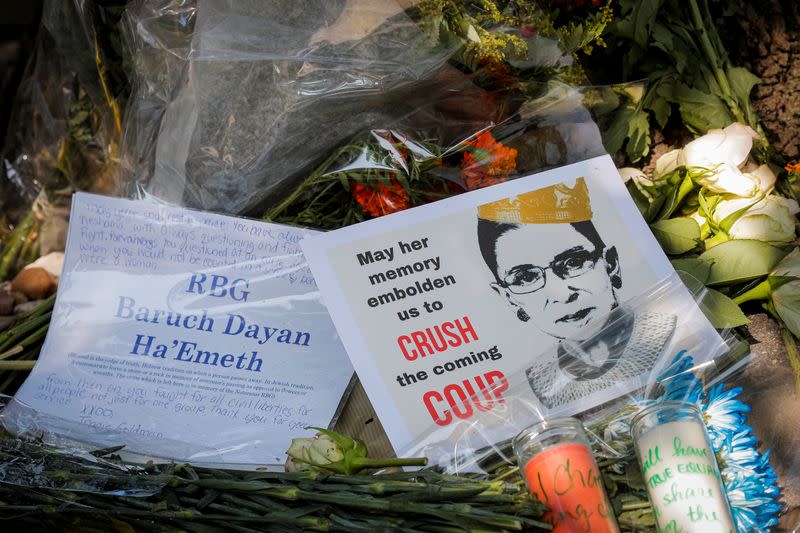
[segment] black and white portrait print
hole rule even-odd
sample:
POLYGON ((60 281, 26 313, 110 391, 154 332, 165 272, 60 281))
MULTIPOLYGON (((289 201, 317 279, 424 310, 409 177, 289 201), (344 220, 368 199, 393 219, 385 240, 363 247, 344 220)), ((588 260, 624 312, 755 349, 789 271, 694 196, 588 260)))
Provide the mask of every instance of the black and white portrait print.
POLYGON ((579 178, 574 185, 559 184, 480 206, 478 210, 477 233, 481 254, 491 274, 490 287, 505 303, 515 318, 557 340, 553 356, 542 359, 534 347, 531 354, 532 364, 525 373, 533 392, 546 408, 554 408, 571 403, 649 372, 667 345, 675 328, 676 316, 662 313, 635 313, 620 303, 618 294, 624 283, 623 271, 617 248, 599 233, 592 220, 591 202, 584 178, 579 178))

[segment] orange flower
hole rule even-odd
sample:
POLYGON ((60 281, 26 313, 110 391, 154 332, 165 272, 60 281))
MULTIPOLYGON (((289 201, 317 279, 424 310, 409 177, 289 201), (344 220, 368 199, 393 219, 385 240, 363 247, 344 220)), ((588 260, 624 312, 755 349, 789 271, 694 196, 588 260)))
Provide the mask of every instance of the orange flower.
POLYGON ((473 190, 504 182, 507 178, 516 168, 517 150, 505 146, 494 139, 489 131, 480 134, 474 141, 468 143, 472 148, 465 152, 461 164, 461 175, 468 190, 473 190))
POLYGON ((800 162, 799 162, 794 161, 789 163, 785 166, 785 170, 790 173, 800 173, 800 162))
POLYGON ((397 180, 392 178, 389 185, 381 183, 377 183, 373 186, 367 186, 360 183, 355 183, 351 186, 353 195, 364 211, 375 217, 383 216, 409 208, 409 195, 397 180))

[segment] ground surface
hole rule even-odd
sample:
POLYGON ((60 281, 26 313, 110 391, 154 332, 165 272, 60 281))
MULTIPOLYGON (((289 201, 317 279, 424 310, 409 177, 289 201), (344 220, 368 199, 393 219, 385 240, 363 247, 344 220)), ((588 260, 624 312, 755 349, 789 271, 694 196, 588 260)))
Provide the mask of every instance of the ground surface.
POLYGON ((800 4, 794 0, 760 0, 744 2, 730 22, 731 27, 727 28, 728 45, 733 63, 747 68, 763 80, 757 87, 753 95, 754 106, 770 142, 788 160, 800 158, 800 4))
POLYGON ((772 464, 778 472, 784 499, 788 510, 781 523, 787 531, 800 531, 800 428, 800 395, 797 391, 786 350, 781 338, 778 325, 766 314, 750 315, 751 323, 746 327, 756 343, 752 344, 753 362, 748 365, 742 377, 735 382, 744 388, 743 400, 753 407, 748 419, 762 443, 768 442, 771 449, 772 464))

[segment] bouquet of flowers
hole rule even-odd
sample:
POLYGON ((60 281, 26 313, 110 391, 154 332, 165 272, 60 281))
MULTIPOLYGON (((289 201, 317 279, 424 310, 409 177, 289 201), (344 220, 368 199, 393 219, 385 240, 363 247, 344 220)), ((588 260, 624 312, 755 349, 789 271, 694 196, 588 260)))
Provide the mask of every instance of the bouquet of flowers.
MULTIPOLYGON (((769 164, 758 164, 753 156, 754 141, 759 139, 758 134, 748 126, 736 122, 723 129, 715 129, 687 144, 684 148, 671 151, 658 158, 649 176, 640 170, 628 167, 620 169, 620 173, 664 250, 670 255, 677 270, 688 273, 687 283, 702 283, 708 286, 715 300, 706 310, 718 328, 746 325, 749 321, 737 306, 753 301, 761 301, 767 311, 796 337, 800 335, 796 297, 799 281, 796 216, 800 211, 796 198, 778 193, 776 173, 769 164)), ((785 334, 784 339, 797 382, 800 387, 800 362, 792 335, 785 334)), ((788 184, 796 171, 795 164, 786 166, 788 184)))

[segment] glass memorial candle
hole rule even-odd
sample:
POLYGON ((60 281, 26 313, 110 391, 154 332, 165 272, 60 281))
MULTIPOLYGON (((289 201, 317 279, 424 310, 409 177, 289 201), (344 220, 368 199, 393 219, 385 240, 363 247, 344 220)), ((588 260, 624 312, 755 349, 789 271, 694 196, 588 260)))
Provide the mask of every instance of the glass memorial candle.
POLYGON ((658 527, 660 532, 709 533, 735 533, 735 529, 713 450, 710 445, 701 412, 692 403, 671 401, 651 405, 636 415, 632 421, 631 431, 658 527))
POLYGON ((541 422, 523 431, 514 439, 513 444, 522 475, 530 492, 546 505, 547 509, 544 520, 553 525, 553 533, 618 533, 619 529, 611 506, 604 489, 601 475, 593 456, 581 422, 574 418, 556 418, 541 422))

